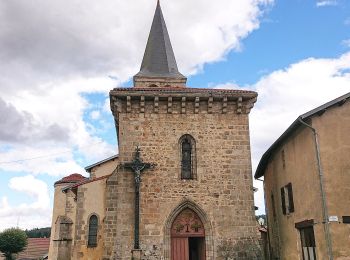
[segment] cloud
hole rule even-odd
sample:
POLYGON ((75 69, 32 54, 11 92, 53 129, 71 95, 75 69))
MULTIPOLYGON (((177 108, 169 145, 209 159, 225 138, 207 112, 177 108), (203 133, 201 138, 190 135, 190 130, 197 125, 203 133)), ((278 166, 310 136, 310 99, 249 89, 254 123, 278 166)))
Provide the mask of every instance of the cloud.
POLYGON ((347 46, 345 47, 350 47, 350 39, 347 39, 342 41, 342 45, 347 46))
MULTIPOLYGON (((0 110, 5 127, 0 130, 0 139, 10 150, 0 151, 0 155, 11 160, 26 158, 22 151, 32 151, 34 156, 42 154, 40 148, 48 154, 56 153, 57 149, 75 149, 89 160, 97 160, 115 153, 116 149, 98 137, 98 131, 82 116, 91 105, 84 95, 94 93, 107 94, 109 90, 126 81, 138 71, 156 4, 145 0, 134 2, 103 0, 98 4, 81 0, 67 1, 54 0, 49 2, 40 0, 34 4, 29 1, 0 1, 0 72, 0 90, 2 94, 0 102, 0 110), (101 143, 97 148, 94 143, 101 143)), ((222 5, 206 0, 165 2, 163 8, 180 68, 186 74, 197 73, 204 64, 221 60, 232 49, 239 50, 241 40, 259 27, 260 20, 266 7, 273 4, 273 0, 255 0, 239 1, 223 0, 222 5), (179 20, 185 10, 191 14, 179 20)), ((48 160, 53 165, 43 164, 49 169, 62 169, 60 160, 48 160)), ((97 119, 98 111, 91 114, 91 119, 97 119)), ((110 112, 107 101, 103 112, 110 112)), ((68 165, 74 165, 73 158, 68 165)), ((41 174, 42 169, 35 167, 41 174)))
MULTIPOLYGON (((288 127, 298 116, 310 110, 350 91, 350 51, 337 58, 333 59, 320 59, 310 58, 291 65, 284 69, 275 71, 263 77, 256 84, 246 87, 259 93, 258 100, 250 115, 250 130, 251 140, 253 172, 255 170, 262 155, 272 144, 288 127)), ((254 186, 258 187, 259 191, 255 195, 256 204, 259 206, 261 214, 264 208, 263 191, 262 183, 258 181, 254 181, 254 186)), ((220 86, 228 87, 237 88, 234 83, 227 83, 220 86)))
MULTIPOLYGON (((0 2, 0 20, 2 25, 0 35, 0 55, 5 62, 0 64, 2 73, 1 86, 7 87, 14 85, 21 88, 30 88, 40 82, 47 82, 53 79, 65 79, 79 75, 85 77, 94 77, 102 75, 110 75, 124 81, 137 72, 145 46, 156 2, 142 0, 135 2, 104 0, 98 4, 81 0, 69 1, 52 0, 49 4, 46 0, 37 0, 35 5, 29 1, 12 0, 0 2), (19 86, 14 83, 15 78, 17 82, 26 83, 19 86)), ((209 0, 198 0, 190 2, 184 1, 168 2, 163 4, 163 9, 180 66, 185 74, 194 73, 205 63, 221 60, 230 49, 239 49, 241 39, 245 38, 248 34, 259 27, 259 19, 265 6, 273 4, 272 0, 257 0, 237 1, 223 0, 220 5, 209 0), (184 9, 188 15, 183 16, 184 9)))
POLYGON ((29 142, 31 143, 39 141, 48 140, 63 141, 68 138, 66 129, 62 126, 55 123, 48 125, 43 125, 36 121, 32 114, 28 112, 24 111, 22 112, 17 110, 13 105, 5 103, 5 101, 0 98, 0 120, 1 124, 0 133, 0 141, 9 142, 29 142))
MULTIPOLYGON (((20 146, 20 148, 15 147, 0 153, 1 157, 0 166, 2 170, 9 172, 25 172, 34 175, 44 174, 59 177, 67 175, 74 172, 85 173, 85 170, 78 164, 74 158, 74 152, 71 150, 64 149, 64 146, 55 148, 51 147, 26 147, 20 146), (22 152, 19 157, 18 149, 22 149, 22 152)), ((92 149, 101 144, 96 143, 92 149)))
MULTIPOLYGON (((237 84, 233 82, 226 82, 228 83, 220 84, 215 86, 211 86, 214 87, 216 89, 240 89, 241 87, 237 84)), ((209 86, 211 85, 210 83, 209 86)))
POLYGON ((91 112, 90 115, 91 119, 96 120, 100 118, 101 116, 100 111, 96 110, 95 110, 91 112))
POLYGON ((0 230, 11 227, 18 226, 23 229, 28 228, 32 228, 40 226, 50 226, 51 221, 50 217, 52 209, 50 209, 50 198, 47 185, 45 182, 35 178, 31 175, 20 177, 15 177, 10 180, 9 187, 16 192, 23 193, 31 198, 34 202, 30 203, 23 203, 19 205, 9 205, 7 197, 2 197, 0 205, 0 217, 2 220, 0 223, 0 230))
MULTIPOLYGON (((42 174, 60 176, 75 172, 84 173, 83 169, 80 165, 82 161, 96 161, 117 153, 115 148, 98 136, 99 130, 83 116, 92 107, 85 95, 97 93, 107 94, 109 90, 129 80, 139 69, 155 7, 155 2, 144 0, 133 1, 111 0, 92 1, 74 0, 29 1, 14 0, 0 2, 0 109, 1 121, 5 128, 0 130, 0 152, 1 162, 8 162, 48 155, 56 155, 33 160, 26 160, 14 163, 0 163, 0 170, 10 172, 24 172, 35 176, 42 174)), ((188 1, 165 1, 162 6, 181 73, 188 75, 198 73, 204 64, 222 60, 230 50, 240 51, 241 40, 259 27, 265 9, 273 4, 273 0, 248 0, 242 1, 222 0, 219 4, 210 0, 200 0, 188 1)), ((108 101, 100 112, 100 122, 104 121, 105 111, 111 115, 108 101)), ((22 208, 9 205, 3 197, 3 209, 9 208, 12 213, 22 208)), ((42 223, 39 217, 23 217, 23 221, 42 223)), ((11 216, 1 217, 0 223, 11 221, 11 216)), ((98 116, 95 112, 93 118, 98 116)))
POLYGON ((318 7, 333 6, 339 5, 337 4, 339 3, 335 0, 320 0, 322 1, 317 1, 316 6, 318 7))

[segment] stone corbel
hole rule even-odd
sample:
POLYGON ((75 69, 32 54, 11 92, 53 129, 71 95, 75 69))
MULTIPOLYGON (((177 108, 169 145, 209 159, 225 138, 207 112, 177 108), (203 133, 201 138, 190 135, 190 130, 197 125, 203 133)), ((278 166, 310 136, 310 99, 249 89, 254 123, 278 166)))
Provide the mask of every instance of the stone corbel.
POLYGON ((199 109, 200 103, 199 104, 200 100, 200 99, 201 98, 197 97, 195 99, 195 109, 194 113, 197 114, 199 113, 199 109))
POLYGON ((240 96, 237 100, 237 114, 241 114, 242 112, 242 104, 243 98, 241 97, 240 96))
POLYGON ((126 112, 129 113, 131 112, 131 96, 127 96, 126 107, 126 112))
POLYGON ((251 110, 254 106, 254 104, 257 100, 257 97, 254 98, 248 101, 246 105, 245 106, 246 114, 249 114, 251 110))
POLYGON ((140 101, 140 113, 144 113, 145 111, 145 97, 143 96, 141 96, 140 101))
POLYGON ((213 97, 209 97, 208 102, 208 114, 211 114, 212 112, 213 101, 213 97))
POLYGON ((225 114, 227 113, 227 101, 228 101, 227 97, 224 97, 222 101, 222 113, 225 114))
POLYGON ((159 97, 157 96, 155 96, 154 101, 154 113, 158 113, 159 109, 159 97))
POLYGON ((171 114, 172 112, 172 97, 168 97, 168 99, 167 112, 171 114))
POLYGON ((181 104, 181 113, 184 114, 186 113, 186 97, 182 97, 181 104))

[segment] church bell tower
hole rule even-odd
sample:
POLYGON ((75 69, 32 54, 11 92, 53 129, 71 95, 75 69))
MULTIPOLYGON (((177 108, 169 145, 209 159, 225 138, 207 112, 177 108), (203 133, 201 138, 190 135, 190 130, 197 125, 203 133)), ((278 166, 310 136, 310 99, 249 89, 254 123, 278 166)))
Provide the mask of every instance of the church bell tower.
POLYGON ((140 70, 134 77, 134 85, 136 88, 161 87, 185 87, 187 78, 179 72, 169 36, 159 1, 158 1, 152 24, 140 70))
POLYGON ((249 131, 249 114, 257 98, 257 93, 252 91, 202 88, 191 88, 186 86, 187 79, 179 72, 159 1, 158 1, 140 70, 134 77, 134 86, 130 88, 116 88, 110 91, 110 102, 117 129, 120 165, 107 181, 106 196, 106 216, 104 222, 104 259, 162 259, 169 260, 198 259, 218 259, 230 253, 232 258, 242 254, 253 260, 243 248, 250 248, 248 252, 258 251, 258 234, 254 211, 249 131), (134 169, 132 163, 137 157, 139 162, 151 162, 155 165, 142 172, 134 169))

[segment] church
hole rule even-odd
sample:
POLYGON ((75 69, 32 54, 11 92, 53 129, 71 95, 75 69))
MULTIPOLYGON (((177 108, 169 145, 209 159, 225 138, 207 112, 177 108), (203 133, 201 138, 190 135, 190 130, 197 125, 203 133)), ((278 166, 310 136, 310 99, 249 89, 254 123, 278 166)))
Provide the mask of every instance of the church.
POLYGON ((186 87, 186 77, 179 72, 160 5, 158 1, 140 71, 133 78, 134 85, 130 88, 116 88, 110 91, 110 105, 116 127, 119 154, 86 167, 89 177, 74 173, 54 183, 55 190, 49 260, 87 259, 95 260, 126 259, 202 260, 207 259, 261 259, 259 251, 259 233, 255 222, 249 129, 249 114, 257 99, 257 93, 252 91, 197 88, 186 87))

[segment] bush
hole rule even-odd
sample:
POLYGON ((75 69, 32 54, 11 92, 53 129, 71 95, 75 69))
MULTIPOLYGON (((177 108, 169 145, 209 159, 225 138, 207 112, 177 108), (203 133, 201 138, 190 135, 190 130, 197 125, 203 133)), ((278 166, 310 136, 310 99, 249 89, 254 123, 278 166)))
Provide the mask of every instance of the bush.
POLYGON ((7 260, 11 260, 14 259, 12 255, 20 252, 24 250, 27 245, 27 237, 26 233, 22 230, 17 228, 9 228, 11 229, 7 229, 0 233, 0 250, 6 258, 7 260))

